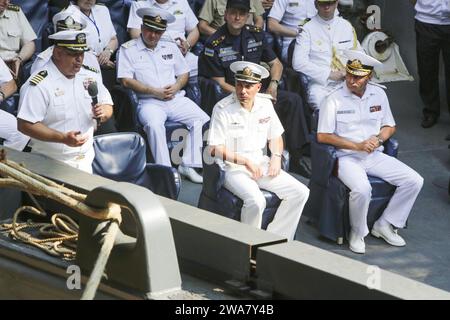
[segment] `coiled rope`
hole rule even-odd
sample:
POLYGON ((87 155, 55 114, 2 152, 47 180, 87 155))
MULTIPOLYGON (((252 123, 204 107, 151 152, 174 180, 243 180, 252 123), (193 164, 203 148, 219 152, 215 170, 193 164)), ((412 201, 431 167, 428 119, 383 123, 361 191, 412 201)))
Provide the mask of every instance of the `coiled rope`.
MULTIPOLYGON (((120 206, 110 202, 106 209, 99 209, 88 206, 84 202, 86 195, 74 191, 30 171, 13 161, 7 160, 5 149, 0 149, 0 188, 16 188, 24 191, 32 195, 42 196, 56 201, 76 211, 81 214, 97 220, 109 221, 109 227, 104 239, 101 249, 81 299, 86 300, 93 299, 101 279, 122 219, 120 206)), ((59 255, 71 259, 75 258, 75 249, 74 244, 78 237, 78 225, 69 217, 60 214, 52 217, 52 224, 28 224, 29 228, 39 228, 40 233, 51 237, 46 239, 39 239, 23 231, 27 227, 27 223, 17 223, 17 217, 23 212, 28 212, 42 216, 46 216, 45 212, 30 206, 24 206, 15 211, 12 225, 4 226, 12 230, 11 235, 17 239, 35 246, 53 255, 59 255), (53 240, 51 248, 48 241, 53 240)))

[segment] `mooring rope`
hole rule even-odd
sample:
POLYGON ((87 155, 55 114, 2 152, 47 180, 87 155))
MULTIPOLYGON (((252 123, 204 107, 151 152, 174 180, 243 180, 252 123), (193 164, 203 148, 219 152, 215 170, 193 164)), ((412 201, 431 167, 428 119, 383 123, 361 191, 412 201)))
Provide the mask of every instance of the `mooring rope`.
MULTIPOLYGON (((105 235, 101 249, 82 296, 86 300, 94 298, 115 240, 122 219, 120 206, 111 202, 105 209, 92 208, 84 203, 87 195, 79 193, 32 172, 15 162, 6 159, 6 152, 1 148, 0 153, 0 187, 15 188, 25 191, 31 195, 37 195, 52 199, 82 214, 91 218, 110 222, 108 230, 105 235)), ((71 260, 75 259, 76 251, 76 242, 78 238, 78 224, 72 219, 66 215, 58 213, 51 216, 51 223, 33 223, 29 222, 21 223, 17 222, 17 218, 23 211, 45 217, 46 213, 42 209, 24 205, 15 211, 12 224, 5 224, 1 227, 10 233, 12 237, 41 249, 49 254, 71 260), (45 238, 37 238, 30 233, 23 231, 26 229, 38 229, 38 233, 45 238)))

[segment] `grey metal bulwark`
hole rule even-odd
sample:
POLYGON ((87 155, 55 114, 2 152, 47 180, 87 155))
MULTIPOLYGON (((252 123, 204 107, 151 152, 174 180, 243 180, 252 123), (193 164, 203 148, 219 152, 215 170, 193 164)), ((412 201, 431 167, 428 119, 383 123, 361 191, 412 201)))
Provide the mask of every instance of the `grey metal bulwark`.
POLYGON ((258 289, 272 293, 274 298, 302 299, 406 299, 410 300, 425 299, 450 299, 450 293, 381 269, 376 266, 367 264, 323 250, 313 246, 299 242, 294 241, 286 243, 268 246, 259 249, 257 253, 257 259, 256 276, 258 289))
MULTIPOLYGON (((181 279, 170 220, 158 197, 145 188, 130 183, 119 183, 85 173, 42 155, 19 152, 6 148, 8 159, 24 164, 26 168, 51 179, 73 187, 82 192, 90 191, 86 200, 89 205, 100 208, 105 208, 108 202, 117 202, 131 210, 122 210, 123 221, 121 229, 134 229, 135 238, 119 233, 107 264, 105 272, 110 285, 119 284, 123 286, 124 290, 134 292, 139 295, 151 297, 181 289, 181 279)), ((107 222, 100 222, 70 211, 70 214, 75 214, 80 226, 76 263, 89 275, 100 249, 102 241, 102 232, 107 222)))

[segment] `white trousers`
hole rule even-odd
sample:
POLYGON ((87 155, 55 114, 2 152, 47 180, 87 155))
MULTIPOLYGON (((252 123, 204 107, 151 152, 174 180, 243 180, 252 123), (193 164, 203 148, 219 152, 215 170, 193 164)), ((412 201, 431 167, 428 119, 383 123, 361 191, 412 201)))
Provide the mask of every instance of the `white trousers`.
POLYGON ((241 222, 242 222, 261 229, 262 215, 266 207, 266 202, 260 188, 273 192, 282 200, 273 220, 267 227, 267 231, 274 233, 287 238, 289 240, 293 240, 303 209, 309 195, 309 189, 295 178, 283 171, 276 177, 272 177, 264 176, 256 181, 252 179, 248 171, 240 170, 228 170, 225 175, 224 186, 243 201, 243 205, 241 213, 241 222))
POLYGON ((11 114, 3 110, 0 110, 0 137, 5 139, 3 145, 10 148, 20 151, 24 149, 28 142, 30 138, 18 131, 17 126, 17 119, 11 114))
POLYGON ((397 187, 395 192, 388 204, 381 217, 397 228, 403 228, 406 222, 415 201, 423 185, 423 178, 415 171, 397 159, 387 155, 379 151, 366 155, 347 155, 339 158, 338 171, 339 179, 350 189, 349 208, 350 223, 352 230, 357 236, 362 237, 366 236, 369 232, 367 224, 367 216, 372 190, 367 175, 378 177, 397 187))
MULTIPOLYGON (((164 125, 167 120, 183 123, 188 127, 189 132, 186 136, 186 141, 184 145, 182 158, 180 160, 178 152, 172 156, 175 164, 183 164, 189 167, 202 167, 202 152, 201 154, 203 140, 202 133, 202 126, 209 120, 209 116, 204 112, 191 100, 185 97, 178 96, 173 99, 168 101, 163 101, 156 99, 140 99, 138 109, 138 114, 139 120, 144 127, 155 163, 170 166, 172 165, 166 140, 166 130, 164 125)), ((180 137, 178 132, 173 133, 180 137)))

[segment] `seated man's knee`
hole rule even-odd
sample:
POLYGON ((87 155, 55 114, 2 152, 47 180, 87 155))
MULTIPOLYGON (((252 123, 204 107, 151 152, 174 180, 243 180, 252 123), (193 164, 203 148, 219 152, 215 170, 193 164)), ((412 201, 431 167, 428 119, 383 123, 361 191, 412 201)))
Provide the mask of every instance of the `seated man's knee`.
POLYGON ((352 198, 363 198, 369 200, 371 199, 372 192, 372 188, 368 180, 364 182, 361 182, 356 186, 351 189, 350 196, 352 198))
POLYGON ((248 208, 257 208, 258 211, 261 212, 265 210, 266 206, 266 201, 264 195, 260 192, 257 194, 253 195, 244 201, 244 206, 248 208))
POLYGON ((412 172, 414 173, 410 174, 406 182, 406 184, 410 187, 408 188, 413 188, 413 189, 418 191, 421 190, 422 186, 423 186, 424 180, 422 176, 416 172, 412 172))

